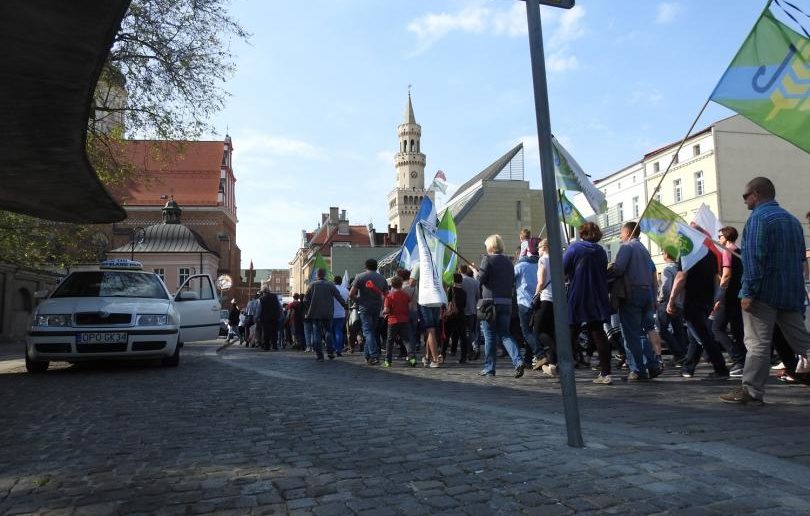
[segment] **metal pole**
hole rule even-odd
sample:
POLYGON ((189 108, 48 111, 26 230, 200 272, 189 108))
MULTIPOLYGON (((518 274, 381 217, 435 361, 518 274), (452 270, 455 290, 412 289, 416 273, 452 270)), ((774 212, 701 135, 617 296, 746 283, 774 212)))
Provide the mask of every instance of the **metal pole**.
MULTIPOLYGON (((544 207, 549 241, 556 243, 561 242, 560 221, 557 210, 557 200, 553 198, 556 191, 553 155, 551 141, 550 119, 539 0, 526 0, 531 60, 542 179, 544 207)), ((556 340, 566 425, 568 445, 572 447, 584 447, 576 392, 570 330, 568 324, 567 301, 563 275, 563 264, 561 248, 555 245, 550 247, 550 260, 556 340)))

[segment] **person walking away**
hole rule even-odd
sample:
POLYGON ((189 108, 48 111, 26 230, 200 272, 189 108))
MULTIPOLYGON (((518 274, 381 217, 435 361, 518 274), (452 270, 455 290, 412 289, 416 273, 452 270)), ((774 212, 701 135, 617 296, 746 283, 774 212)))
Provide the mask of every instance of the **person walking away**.
POLYGON ((412 278, 410 270, 400 269, 396 273, 403 281, 402 291, 408 295, 410 300, 409 305, 409 322, 411 329, 411 333, 415 352, 418 353, 420 349, 419 316, 418 309, 418 285, 416 280, 412 278))
POLYGON ((236 299, 232 299, 231 304, 229 311, 228 318, 228 334, 226 339, 226 343, 229 343, 239 337, 238 328, 240 309, 236 301, 236 299))
POLYGON ((661 374, 661 369, 650 342, 641 340, 642 332, 649 332, 654 326, 654 305, 657 288, 657 277, 650 253, 641 243, 636 235, 637 223, 632 221, 624 224, 620 232, 621 244, 612 270, 614 281, 624 281, 629 288, 626 297, 619 302, 618 310, 625 347, 627 363, 630 370, 627 381, 636 381, 653 378, 661 374))
POLYGON ((245 332, 246 334, 245 325, 246 319, 245 310, 241 310, 239 316, 238 329, 240 344, 241 345, 245 343, 245 332))
POLYGON ((341 303, 337 300, 332 301, 334 308, 332 322, 332 337, 335 351, 337 356, 341 356, 344 349, 345 341, 346 309, 345 307, 348 306, 348 300, 349 292, 347 288, 342 285, 342 276, 335 276, 333 282, 341 296, 343 303, 341 303))
MULTIPOLYGON (((564 273, 569 279, 569 287, 567 292, 568 314, 572 341, 568 343, 574 350, 584 326, 592 343, 596 346, 599 360, 600 374, 592 381, 597 384, 608 385, 612 384, 610 347, 604 328, 604 323, 610 319, 610 306, 608 297, 607 274, 607 256, 605 251, 598 243, 602 237, 602 233, 598 225, 592 222, 587 222, 578 228, 580 239, 571 244, 565 252, 563 258, 564 273)), ((641 333, 636 333, 637 338, 641 333)))
POLYGON ((550 268, 549 245, 547 239, 543 239, 539 245, 539 257, 537 267, 537 280, 532 305, 532 331, 535 344, 534 357, 532 364, 532 370, 541 370, 548 375, 556 376, 557 360, 553 308, 553 301, 550 268))
POLYGON ((682 316, 683 300, 674 300, 677 312, 673 315, 667 314, 667 306, 671 297, 672 289, 678 270, 678 265, 675 259, 667 250, 662 250, 665 263, 662 273, 662 280, 659 288, 658 299, 658 305, 656 311, 656 326, 661 339, 666 343, 676 365, 681 365, 686 358, 687 344, 684 321, 682 316))
POLYGON ((796 370, 797 374, 810 372, 810 336, 804 322, 803 313, 806 309, 807 295, 804 284, 807 278, 807 266, 803 232, 799 221, 780 206, 776 200, 775 185, 766 177, 757 177, 748 182, 744 189, 743 198, 747 208, 752 211, 744 227, 742 241, 743 273, 740 294, 744 328, 744 340, 747 351, 741 387, 721 396, 721 400, 728 403, 749 404, 763 404, 765 385, 769 375, 770 357, 774 326, 778 325, 789 345, 798 356, 796 370))
POLYGON ((485 359, 484 366, 479 375, 484 376, 494 376, 496 372, 496 359, 497 345, 500 341, 505 347, 513 365, 515 378, 521 378, 524 373, 523 361, 517 344, 510 333, 511 308, 514 285, 514 268, 511 261, 503 254, 504 248, 503 240, 500 235, 492 234, 485 241, 486 254, 482 259, 480 266, 476 268, 477 278, 482 288, 482 298, 480 302, 483 306, 491 304, 495 312, 493 321, 482 320, 480 325, 485 341, 485 359))
POLYGON ((545 354, 541 352, 531 327, 533 312, 532 304, 537 287, 538 265, 539 258, 537 248, 532 246, 537 242, 530 238, 527 252, 514 267, 515 277, 516 300, 520 330, 528 349, 524 363, 528 366, 530 357, 533 369, 545 354))
POLYGON ((446 351, 448 342, 450 344, 451 354, 455 356, 457 349, 460 349, 458 364, 463 364, 467 362, 469 350, 469 345, 467 337, 465 311, 467 303, 466 294, 462 285, 463 279, 463 275, 459 273, 454 273, 453 278, 454 283, 448 290, 448 308, 445 315, 445 329, 447 334, 447 338, 442 351, 443 356, 447 356, 446 351))
POLYGON ((265 290, 260 300, 259 320, 258 321, 261 327, 261 346, 263 351, 268 351, 272 348, 277 348, 278 326, 281 310, 281 306, 277 295, 265 290))
POLYGON ((249 346, 252 345, 255 339, 255 331, 256 317, 260 301, 259 300, 261 296, 261 291, 257 291, 254 296, 247 304, 245 308, 245 321, 246 335, 245 346, 249 346))
POLYGON ((317 280, 310 284, 304 296, 305 303, 308 307, 307 316, 312 322, 311 342, 318 361, 324 361, 323 347, 324 343, 330 360, 335 359, 335 351, 332 336, 332 321, 334 313, 334 305, 333 300, 338 302, 345 311, 346 304, 336 285, 326 279, 326 270, 320 267, 316 272, 317 280))
POLYGON ((723 346, 728 352, 733 364, 729 373, 731 377, 742 378, 746 352, 744 342, 744 332, 742 318, 742 312, 739 294, 742 284, 743 265, 742 259, 733 253, 740 254, 736 242, 739 232, 733 227, 727 226, 720 229, 718 241, 725 246, 722 255, 722 269, 718 293, 716 297, 713 311, 714 317, 712 328, 715 340, 723 346), (730 339, 726 329, 729 326, 734 339, 730 339))
POLYGON ((459 269, 463 276, 462 285, 466 295, 465 321, 467 330, 467 337, 472 353, 472 360, 477 360, 480 355, 478 347, 479 327, 477 319, 476 307, 478 302, 481 298, 481 290, 479 282, 474 277, 473 270, 466 264, 462 264, 459 269))
POLYGON ((414 346, 413 336, 411 332, 409 304, 411 299, 403 289, 403 279, 396 275, 391 281, 392 290, 387 294, 384 300, 384 313, 387 317, 388 329, 386 343, 386 355, 383 367, 387 368, 392 366, 393 353, 398 337, 404 341, 407 349, 407 364, 411 367, 416 367, 417 361, 414 346))
POLYGON ((389 288, 385 278, 377 272, 377 260, 368 258, 365 263, 366 270, 355 277, 348 297, 356 299, 364 340, 364 354, 368 365, 378 365, 380 351, 377 338, 378 334, 378 326, 383 303, 383 296, 388 292, 389 288))

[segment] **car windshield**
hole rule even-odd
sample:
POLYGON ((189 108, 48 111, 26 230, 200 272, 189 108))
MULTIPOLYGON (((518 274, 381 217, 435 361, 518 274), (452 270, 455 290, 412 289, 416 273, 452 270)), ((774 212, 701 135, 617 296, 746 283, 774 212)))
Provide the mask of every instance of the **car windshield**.
POLYGON ((51 297, 55 298, 78 297, 121 297, 165 299, 169 298, 160 280, 156 275, 151 274, 123 271, 87 271, 72 273, 61 283, 51 297))

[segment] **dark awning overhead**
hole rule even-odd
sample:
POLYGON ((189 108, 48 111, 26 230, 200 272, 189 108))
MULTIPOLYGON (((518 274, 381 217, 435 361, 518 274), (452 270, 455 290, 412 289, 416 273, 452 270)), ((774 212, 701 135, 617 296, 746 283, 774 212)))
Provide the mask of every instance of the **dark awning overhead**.
POLYGON ((66 222, 103 223, 123 220, 126 214, 103 187, 85 153, 86 130, 92 104, 92 96, 102 67, 130 0, 1 0, 0 5, 0 151, 0 209, 66 222))

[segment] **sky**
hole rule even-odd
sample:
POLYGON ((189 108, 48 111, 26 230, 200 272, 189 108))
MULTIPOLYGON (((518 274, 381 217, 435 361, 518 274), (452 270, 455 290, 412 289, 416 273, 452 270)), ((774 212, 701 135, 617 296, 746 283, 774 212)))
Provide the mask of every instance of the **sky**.
MULTIPOLYGON (((421 150, 427 155, 426 182, 443 169, 449 184, 447 195, 438 195, 438 208, 463 183, 522 140, 525 145, 525 175, 535 189, 541 187, 525 3, 517 0, 331 0, 292 1, 232 0, 229 10, 252 35, 248 43, 231 43, 237 71, 224 87, 231 93, 225 109, 212 120, 218 140, 228 131, 233 140, 239 224, 236 231, 244 268, 287 268, 301 244, 301 230, 312 231, 331 205, 346 210, 351 224, 373 224, 380 232, 387 228, 387 194, 395 185, 393 158, 398 146, 396 128, 403 120, 410 84, 416 120, 422 127, 421 150)), ((757 19, 765 0, 577 0, 574 10, 542 8, 552 131, 592 178, 600 178, 640 159, 645 153, 682 138, 757 19)), ((698 122, 698 130, 732 113, 712 103, 698 122)))

